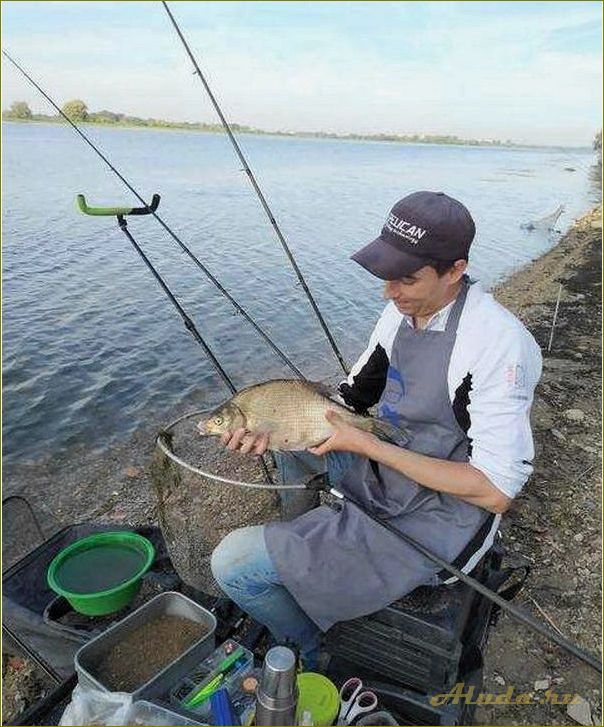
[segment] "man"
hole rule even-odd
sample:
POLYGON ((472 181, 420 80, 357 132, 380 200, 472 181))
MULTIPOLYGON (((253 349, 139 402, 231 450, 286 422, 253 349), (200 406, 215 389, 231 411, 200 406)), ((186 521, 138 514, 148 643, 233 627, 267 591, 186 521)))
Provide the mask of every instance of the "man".
MULTIPOLYGON (((366 270, 385 281, 384 294, 389 301, 372 334, 368 347, 339 389, 343 400, 361 412, 378 403, 378 415, 408 432, 408 442, 386 443, 343 422, 334 411, 327 415, 335 430, 328 440, 299 457, 280 456, 279 465, 285 485, 326 469, 332 484, 463 570, 469 572, 492 543, 502 514, 530 476, 533 447, 529 418, 534 389, 541 373, 540 350, 525 326, 464 274, 476 226, 463 204, 441 192, 416 192, 395 203, 378 238, 352 256, 366 270)), ((437 585, 446 579, 433 563, 347 502, 337 510, 326 506, 311 509, 292 520, 236 530, 224 539, 212 556, 212 570, 221 587, 253 617, 267 625, 277 639, 297 642, 308 669, 316 664, 319 634, 336 622, 374 612, 423 584, 437 585)), ((242 442, 246 430, 237 430, 222 438, 228 449, 261 454, 270 444, 267 433, 242 442)), ((286 494, 285 501, 293 516, 310 505, 286 494)))

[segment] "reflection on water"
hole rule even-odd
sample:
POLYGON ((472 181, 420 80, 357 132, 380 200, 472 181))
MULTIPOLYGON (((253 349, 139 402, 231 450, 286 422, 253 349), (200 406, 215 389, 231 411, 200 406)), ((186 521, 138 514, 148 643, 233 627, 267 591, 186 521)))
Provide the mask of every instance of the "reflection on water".
MULTIPOLYGON (((75 211, 75 194, 85 193, 90 204, 137 203, 71 130, 57 125, 4 124, 4 453, 8 460, 35 458, 50 450, 63 451, 78 442, 101 447, 132 432, 151 413, 166 410, 198 391, 209 404, 225 397, 221 382, 111 218, 88 218, 75 211)), ((471 262, 471 273, 490 285, 515 268, 549 249, 557 237, 523 231, 520 224, 565 205, 557 227, 563 230, 592 203, 594 191, 588 172, 594 156, 589 150, 501 149, 245 136, 240 139, 320 308, 349 362, 359 353, 382 306, 379 283, 348 259, 352 252, 376 236, 392 203, 416 189, 443 190, 467 203, 478 224, 471 262)), ((226 139, 222 135, 90 127, 88 132, 146 198, 161 192, 160 214, 307 376, 318 379, 337 372, 338 365, 226 139)), ((185 306, 238 387, 271 376, 291 375, 151 218, 132 218, 129 228, 185 306)))

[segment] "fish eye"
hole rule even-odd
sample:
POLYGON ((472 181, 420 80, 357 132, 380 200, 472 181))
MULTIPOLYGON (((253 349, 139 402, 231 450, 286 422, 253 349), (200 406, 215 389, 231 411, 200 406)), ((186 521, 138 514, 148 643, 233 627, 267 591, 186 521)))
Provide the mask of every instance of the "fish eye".
POLYGON ((222 416, 219 415, 214 418, 214 423, 219 426, 224 422, 222 421, 224 421, 222 416))

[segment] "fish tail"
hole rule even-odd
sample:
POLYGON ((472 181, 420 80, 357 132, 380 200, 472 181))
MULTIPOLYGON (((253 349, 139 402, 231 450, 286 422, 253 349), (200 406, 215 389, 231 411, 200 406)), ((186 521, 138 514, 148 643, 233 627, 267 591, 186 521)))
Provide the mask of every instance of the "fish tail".
POLYGON ((409 433, 404 429, 392 424, 384 419, 373 419, 372 426, 373 433, 381 439, 396 445, 399 446, 403 446, 410 441, 409 433))

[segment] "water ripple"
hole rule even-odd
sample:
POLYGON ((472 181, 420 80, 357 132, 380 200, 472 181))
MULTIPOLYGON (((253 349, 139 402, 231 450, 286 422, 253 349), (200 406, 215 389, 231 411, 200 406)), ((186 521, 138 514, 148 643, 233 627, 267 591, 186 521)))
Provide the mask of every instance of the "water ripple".
MULTIPOLYGON (((3 124, 5 192, 3 214, 4 456, 10 461, 69 451, 76 443, 98 449, 131 433, 145 420, 191 397, 212 405, 226 394, 210 364, 112 219, 88 218, 75 211, 75 193, 84 192, 92 204, 133 203, 133 199, 64 126, 3 124)), ((277 218, 329 324, 349 361, 361 351, 382 304, 379 283, 348 259, 351 253, 377 235, 390 204, 414 189, 442 189, 464 200, 472 210, 479 229, 470 268, 489 284, 546 250, 555 240, 520 231, 520 223, 565 205, 562 229, 589 205, 592 193, 587 177, 592 154, 580 151, 438 147, 245 136, 244 143, 277 218), (565 166, 580 170, 569 175, 565 166)), ((290 266, 244 175, 239 172, 223 137, 196 133, 169 134, 97 128, 93 135, 146 196, 156 190, 162 194, 161 215, 307 376, 317 378, 337 372, 337 364, 290 266)), ((152 219, 132 218, 129 228, 193 318, 238 386, 290 372, 152 219)))

